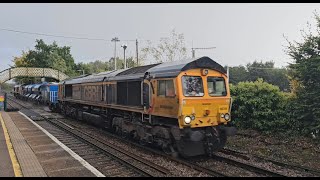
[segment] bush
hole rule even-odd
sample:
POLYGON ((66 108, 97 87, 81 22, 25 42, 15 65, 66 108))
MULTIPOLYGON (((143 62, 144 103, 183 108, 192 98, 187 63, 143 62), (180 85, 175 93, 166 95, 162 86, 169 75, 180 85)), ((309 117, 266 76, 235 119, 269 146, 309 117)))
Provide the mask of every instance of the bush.
POLYGON ((288 103, 289 95, 280 91, 279 87, 267 83, 260 79, 256 80, 258 81, 252 82, 240 82, 235 86, 231 85, 230 87, 233 100, 232 111, 232 120, 233 124, 240 128, 245 129, 253 129, 266 132, 282 131, 287 130, 291 128, 288 118, 288 113, 286 113, 286 107, 288 103))

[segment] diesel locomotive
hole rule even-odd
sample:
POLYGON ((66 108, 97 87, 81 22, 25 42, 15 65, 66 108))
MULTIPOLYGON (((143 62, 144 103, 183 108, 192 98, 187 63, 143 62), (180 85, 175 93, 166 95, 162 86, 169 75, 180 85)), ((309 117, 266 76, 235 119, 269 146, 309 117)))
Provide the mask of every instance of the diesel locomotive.
POLYGON ((165 152, 175 156, 180 155, 186 157, 201 155, 206 155, 210 156, 224 147, 228 136, 235 135, 236 129, 229 125, 231 118, 231 98, 226 70, 219 64, 208 57, 196 58, 178 61, 155 64, 105 72, 97 74, 85 75, 63 81, 58 84, 58 93, 57 102, 49 106, 54 110, 72 118, 90 123, 113 132, 119 135, 138 141, 142 144, 148 144, 160 147, 165 152))
POLYGON ((86 121, 110 130, 120 135, 132 138, 139 141, 143 144, 151 144, 159 146, 166 152, 174 155, 179 154, 183 156, 210 155, 224 147, 228 136, 234 135, 236 131, 234 127, 228 127, 228 123, 231 119, 230 111, 231 107, 231 100, 226 71, 221 65, 208 57, 201 57, 187 60, 155 64, 101 73, 67 80, 60 83, 58 93, 58 105, 62 113, 73 118, 86 121))

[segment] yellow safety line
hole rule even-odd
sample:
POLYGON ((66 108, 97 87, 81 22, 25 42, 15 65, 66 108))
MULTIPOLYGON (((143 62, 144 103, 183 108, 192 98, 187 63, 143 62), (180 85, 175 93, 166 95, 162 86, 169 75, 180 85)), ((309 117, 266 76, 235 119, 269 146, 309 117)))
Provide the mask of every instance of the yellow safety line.
POLYGON ((20 166, 17 160, 9 135, 3 119, 1 113, 0 114, 0 119, 3 129, 6 142, 8 150, 11 160, 12 163, 15 176, 16 177, 23 177, 20 166))

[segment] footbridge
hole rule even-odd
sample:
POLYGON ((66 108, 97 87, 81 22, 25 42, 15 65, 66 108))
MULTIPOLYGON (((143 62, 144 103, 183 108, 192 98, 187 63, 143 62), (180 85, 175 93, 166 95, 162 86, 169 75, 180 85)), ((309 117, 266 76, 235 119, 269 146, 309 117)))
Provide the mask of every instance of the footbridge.
POLYGON ((15 68, 11 68, 4 70, 0 72, 0 84, 1 84, 7 81, 16 77, 48 77, 53 78, 60 81, 61 81, 66 79, 70 77, 68 76, 62 72, 61 71, 49 68, 42 68, 24 67, 19 67, 15 68))

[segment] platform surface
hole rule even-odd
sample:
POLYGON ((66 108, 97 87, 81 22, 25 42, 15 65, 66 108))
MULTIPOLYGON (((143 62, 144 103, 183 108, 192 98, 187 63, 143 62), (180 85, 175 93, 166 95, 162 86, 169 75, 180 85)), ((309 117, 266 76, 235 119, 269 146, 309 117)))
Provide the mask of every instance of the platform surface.
MULTIPOLYGON (((10 138, 10 141, 13 147, 15 157, 23 177, 47 177, 45 176, 54 177, 93 177, 96 175, 81 163, 79 160, 74 157, 61 146, 38 127, 27 118, 18 112, 8 112, 0 111, 1 116, 10 138)), ((0 136, 0 177, 11 177, 15 176, 14 166, 17 167, 17 164, 14 164, 12 158, 9 154, 8 150, 8 146, 6 142, 2 126, 1 125, 0 136)))
POLYGON ((7 146, 3 129, 2 124, 1 122, 0 124, 0 177, 14 177, 14 173, 12 164, 8 150, 7 146))

